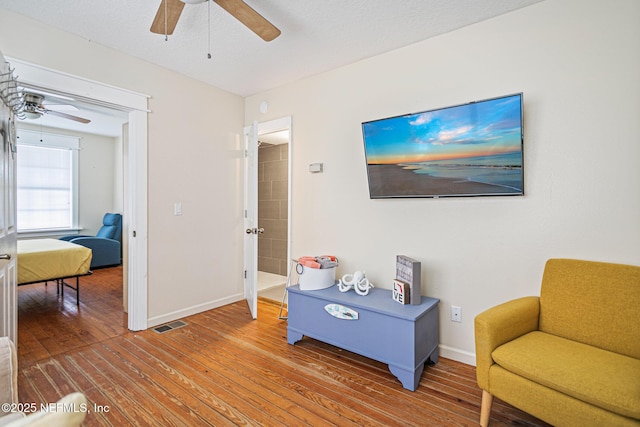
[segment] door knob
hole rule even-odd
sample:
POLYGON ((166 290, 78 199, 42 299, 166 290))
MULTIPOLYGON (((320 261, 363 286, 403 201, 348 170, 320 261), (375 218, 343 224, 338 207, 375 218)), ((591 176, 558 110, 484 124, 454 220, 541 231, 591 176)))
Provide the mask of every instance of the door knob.
POLYGON ((246 230, 246 234, 260 234, 264 233, 264 228, 247 228, 246 230))
POLYGON ((11 255, 9 254, 1 254, 0 256, 0 260, 9 260, 11 259, 11 255))

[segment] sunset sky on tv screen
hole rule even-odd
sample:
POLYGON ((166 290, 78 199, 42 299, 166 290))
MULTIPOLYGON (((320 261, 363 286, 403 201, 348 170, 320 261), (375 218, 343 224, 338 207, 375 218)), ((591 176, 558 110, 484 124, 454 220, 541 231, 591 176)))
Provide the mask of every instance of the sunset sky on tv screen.
POLYGON ((521 94, 509 96, 441 109, 367 122, 363 123, 363 133, 368 164, 402 164, 479 158, 487 156, 498 156, 514 153, 520 153, 522 140, 521 105, 521 94))

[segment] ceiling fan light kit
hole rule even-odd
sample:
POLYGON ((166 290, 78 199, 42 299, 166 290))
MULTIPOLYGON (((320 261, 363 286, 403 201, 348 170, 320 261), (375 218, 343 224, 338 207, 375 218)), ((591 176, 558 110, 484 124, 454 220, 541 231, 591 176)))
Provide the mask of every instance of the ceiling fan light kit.
POLYGON ((65 113, 46 108, 43 104, 45 97, 39 94, 26 92, 24 95, 24 105, 22 113, 26 119, 38 119, 44 114, 48 114, 86 124, 90 123, 90 120, 65 113))
POLYGON ((36 112, 28 111, 23 111, 23 113, 26 119, 30 119, 33 120, 37 119, 41 117, 41 114, 36 112))
MULTIPOLYGON (((265 41, 271 41, 280 35, 281 31, 270 22, 242 0, 210 0, 217 4, 265 41)), ((154 33, 167 36, 173 34, 185 4, 194 4, 203 3, 208 0, 162 0, 152 24, 150 31, 154 33)))

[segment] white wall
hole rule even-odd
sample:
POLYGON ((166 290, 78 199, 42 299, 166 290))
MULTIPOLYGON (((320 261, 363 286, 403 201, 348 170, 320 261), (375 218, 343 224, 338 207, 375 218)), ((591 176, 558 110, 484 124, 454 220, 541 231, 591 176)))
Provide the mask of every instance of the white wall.
POLYGON ((440 327, 441 355, 474 364, 473 317, 494 304, 516 297, 538 294, 544 263, 550 257, 569 257, 640 265, 640 78, 640 1, 549 0, 448 34, 246 98, 245 124, 291 115, 293 134, 293 256, 333 253, 341 259, 339 275, 362 268, 377 287, 390 288, 395 272, 395 254, 404 254, 422 261, 423 294, 440 298, 440 327), (360 123, 369 120, 519 92, 524 92, 525 146, 525 196, 402 200, 369 200, 360 123), (448 319, 451 304, 462 307, 462 323, 453 323, 448 319), (324 161, 325 173, 309 174, 308 164, 324 161), (260 115, 258 106, 262 100, 269 102, 269 113, 260 115))
POLYGON ((181 317, 187 314, 241 299, 243 295, 242 281, 241 154, 240 136, 243 128, 243 98, 113 50, 12 13, 0 11, 0 48, 4 55, 85 78, 150 95, 148 125, 148 311, 150 326, 181 317), (173 203, 179 201, 183 203, 183 216, 173 216, 173 203))
POLYGON ((116 144, 116 138, 87 134, 75 133, 81 137, 80 143, 79 164, 79 225, 83 228, 80 234, 95 235, 103 225, 103 217, 106 212, 122 213, 122 210, 117 210, 114 204, 115 190, 115 175, 116 159, 114 155, 114 148, 116 144))
POLYGON ((113 203, 113 211, 121 213, 124 211, 124 188, 123 184, 124 176, 124 154, 123 156, 124 148, 124 140, 123 135, 128 131, 125 123, 122 128, 122 133, 120 137, 115 138, 113 146, 114 166, 113 172, 114 180, 113 203))

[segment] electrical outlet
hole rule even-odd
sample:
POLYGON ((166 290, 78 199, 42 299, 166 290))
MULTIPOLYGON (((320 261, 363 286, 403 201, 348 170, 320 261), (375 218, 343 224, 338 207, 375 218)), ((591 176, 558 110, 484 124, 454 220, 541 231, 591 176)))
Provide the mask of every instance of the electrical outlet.
POLYGON ((450 312, 451 317, 451 321, 456 322, 461 322, 461 308, 458 306, 451 306, 451 314, 450 312))

